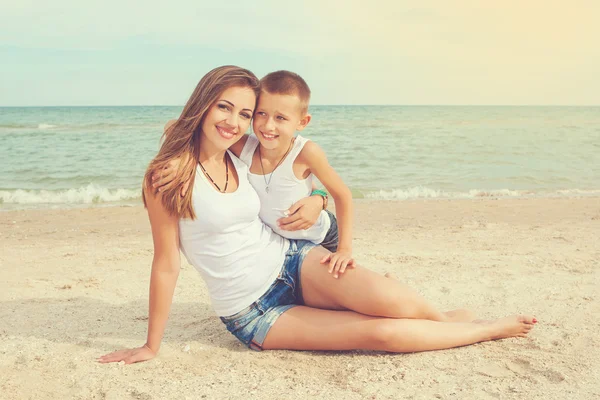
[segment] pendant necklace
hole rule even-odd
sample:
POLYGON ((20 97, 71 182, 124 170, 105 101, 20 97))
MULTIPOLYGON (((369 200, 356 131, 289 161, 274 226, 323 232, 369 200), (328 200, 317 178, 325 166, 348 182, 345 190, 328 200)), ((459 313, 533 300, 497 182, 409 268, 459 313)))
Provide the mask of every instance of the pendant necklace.
POLYGON ((258 146, 258 150, 260 163, 264 181, 265 181, 265 189, 266 193, 269 193, 269 186, 272 179, 273 174, 286 157, 290 151, 295 140, 295 137, 290 143, 290 145, 287 150, 285 154, 283 156, 279 161, 269 176, 269 179, 267 180, 263 165, 261 152, 260 147, 260 143, 258 146))
POLYGON ((225 155, 226 173, 226 180, 225 185, 223 190, 216 184, 212 178, 204 168, 200 162, 199 163, 200 166, 203 172, 209 179, 212 184, 217 188, 220 193, 225 193, 228 187, 229 171, 228 167, 229 163, 227 157, 227 155, 225 155))

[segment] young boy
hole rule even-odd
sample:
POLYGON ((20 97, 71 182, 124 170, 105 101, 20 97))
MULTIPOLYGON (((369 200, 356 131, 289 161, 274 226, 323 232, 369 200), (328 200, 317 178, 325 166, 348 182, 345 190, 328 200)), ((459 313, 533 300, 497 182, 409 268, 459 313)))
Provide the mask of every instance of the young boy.
MULTIPOLYGON (((229 150, 249 166, 248 178, 261 200, 260 218, 281 236, 291 239, 305 239, 321 245, 332 252, 321 260, 322 264, 329 262, 329 270, 336 278, 348 267, 352 267, 354 262, 352 258, 352 203, 351 192, 328 162, 325 153, 317 144, 296 134, 307 126, 311 119, 308 109, 310 97, 310 89, 304 80, 297 74, 287 71, 277 71, 267 75, 261 79, 261 91, 253 118, 253 129, 255 136, 246 135, 232 146, 229 150), (290 207, 303 198, 308 197, 311 193, 323 196, 323 208, 315 224, 307 229, 293 230, 295 226, 287 227, 277 222, 282 220, 286 221, 289 211, 294 212, 290 207), (339 241, 338 237, 338 224, 335 216, 327 210, 327 194, 322 191, 313 191, 313 175, 317 177, 334 199, 339 223, 339 241)), ((154 185, 158 187, 168 183, 164 178, 154 185)), ((169 176, 170 171, 164 171, 162 175, 169 176)))

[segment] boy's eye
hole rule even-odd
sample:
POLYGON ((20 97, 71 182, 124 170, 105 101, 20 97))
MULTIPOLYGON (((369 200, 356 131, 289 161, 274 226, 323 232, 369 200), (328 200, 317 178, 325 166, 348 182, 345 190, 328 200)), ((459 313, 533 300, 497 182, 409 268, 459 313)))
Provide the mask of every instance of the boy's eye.
POLYGON ((265 113, 261 111, 259 111, 255 113, 257 114, 255 115, 261 116, 265 116, 265 113))
POLYGON ((285 121, 287 119, 283 118, 285 117, 279 116, 276 118, 279 120, 285 121))

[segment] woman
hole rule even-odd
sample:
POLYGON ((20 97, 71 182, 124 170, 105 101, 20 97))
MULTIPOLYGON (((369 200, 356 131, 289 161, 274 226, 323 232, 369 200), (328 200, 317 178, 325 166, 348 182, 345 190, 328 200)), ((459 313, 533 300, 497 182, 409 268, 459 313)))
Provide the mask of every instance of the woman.
POLYGON ((489 340, 526 335, 537 321, 531 316, 514 316, 488 322, 455 322, 466 319, 464 315, 440 312, 407 286, 354 264, 338 279, 334 279, 320 261, 328 256, 327 250, 304 241, 290 241, 275 234, 258 219, 259 199, 247 180, 247 166, 226 150, 246 132, 250 123, 259 91, 258 79, 249 71, 231 65, 214 69, 201 79, 176 123, 167 129, 163 145, 146 172, 143 194, 152 228, 154 248, 150 288, 149 320, 147 341, 142 347, 117 351, 101 357, 98 362, 139 362, 153 358, 158 352, 165 327, 180 266, 180 247, 190 263, 201 273, 208 287, 213 307, 230 332, 252 349, 341 350, 358 349, 409 352, 443 349, 489 340), (183 161, 176 180, 180 183, 190 179, 192 189, 180 196, 180 185, 173 185, 158 194, 151 189, 152 171, 162 169, 175 157, 183 161))

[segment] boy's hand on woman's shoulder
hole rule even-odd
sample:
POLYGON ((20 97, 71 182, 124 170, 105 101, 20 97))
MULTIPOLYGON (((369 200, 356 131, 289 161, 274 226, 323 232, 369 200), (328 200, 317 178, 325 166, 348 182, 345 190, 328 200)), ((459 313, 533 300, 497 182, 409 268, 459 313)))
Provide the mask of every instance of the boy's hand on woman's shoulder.
MULTIPOLYGON (((157 192, 161 192, 171 187, 178 171, 179 166, 181 161, 177 159, 169 161, 168 166, 158 171, 153 171, 152 179, 152 183, 153 189, 157 192)), ((183 184, 180 193, 182 197, 186 194, 189 187, 189 180, 186 180, 183 184)))

